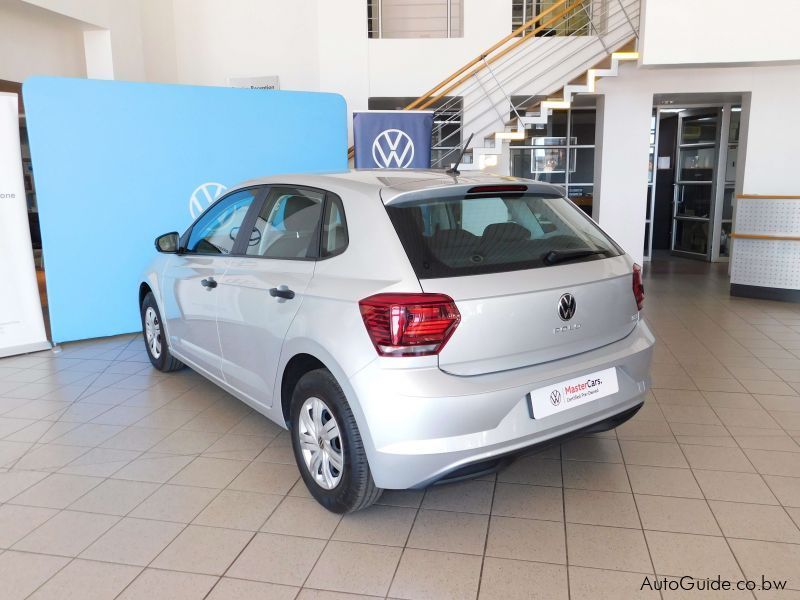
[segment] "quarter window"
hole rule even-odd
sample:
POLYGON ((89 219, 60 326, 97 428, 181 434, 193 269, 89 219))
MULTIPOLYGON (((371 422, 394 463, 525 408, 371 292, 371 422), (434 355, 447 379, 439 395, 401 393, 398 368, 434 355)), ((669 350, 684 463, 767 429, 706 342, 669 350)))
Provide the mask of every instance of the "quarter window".
POLYGON ((204 215, 196 222, 191 231, 186 249, 188 253, 204 254, 227 255, 232 252, 237 235, 248 211, 258 191, 254 189, 249 189, 236 192, 226 197, 208 209, 204 215))
POLYGON ((317 241, 324 197, 324 193, 305 189, 286 187, 274 187, 270 191, 257 219, 247 248, 246 255, 280 259, 292 259, 314 257, 317 251, 317 241))
POLYGON ((326 212, 322 230, 322 256, 324 257, 336 255, 344 250, 348 244, 348 236, 342 203, 338 197, 328 194, 328 202, 326 206, 326 212))

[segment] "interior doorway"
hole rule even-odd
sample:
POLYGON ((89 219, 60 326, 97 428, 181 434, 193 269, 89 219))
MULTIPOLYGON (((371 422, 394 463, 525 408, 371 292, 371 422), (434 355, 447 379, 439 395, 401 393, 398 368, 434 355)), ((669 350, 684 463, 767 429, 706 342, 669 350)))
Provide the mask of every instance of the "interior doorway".
POLYGON ((725 95, 714 102, 677 105, 674 100, 664 99, 654 107, 651 137, 651 175, 648 190, 648 204, 645 247, 645 257, 662 250, 676 256, 712 262, 729 261, 733 213, 733 203, 738 157, 739 132, 741 120, 741 96, 725 95))

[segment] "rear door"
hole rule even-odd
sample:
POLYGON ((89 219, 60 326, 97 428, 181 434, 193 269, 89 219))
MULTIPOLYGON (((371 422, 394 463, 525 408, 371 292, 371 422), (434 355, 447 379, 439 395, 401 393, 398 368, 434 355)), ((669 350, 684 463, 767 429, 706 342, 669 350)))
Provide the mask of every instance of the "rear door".
POLYGON ((163 275, 162 295, 163 311, 171 347, 197 367, 216 377, 221 377, 220 347, 216 322, 219 293, 217 288, 224 272, 229 267, 237 234, 257 194, 257 189, 248 189, 235 192, 223 198, 207 209, 187 233, 182 252, 172 257, 163 275))
POLYGON ((242 256, 234 259, 220 281, 218 319, 219 337, 222 350, 222 368, 225 381, 239 392, 258 403, 268 406, 273 404, 272 394, 283 340, 303 301, 306 289, 313 275, 315 263, 319 253, 320 227, 326 195, 324 191, 292 186, 273 186, 269 190, 259 211, 245 227, 252 232, 239 251, 242 256))
POLYGON ((439 354, 440 369, 458 375, 477 375, 538 364, 598 348, 629 335, 638 320, 638 309, 632 293, 632 265, 619 248, 571 202, 556 195, 527 192, 527 187, 505 186, 495 193, 489 186, 481 186, 478 192, 437 190, 427 193, 428 198, 390 203, 388 210, 425 292, 446 294, 455 300, 462 317, 459 326, 439 354))

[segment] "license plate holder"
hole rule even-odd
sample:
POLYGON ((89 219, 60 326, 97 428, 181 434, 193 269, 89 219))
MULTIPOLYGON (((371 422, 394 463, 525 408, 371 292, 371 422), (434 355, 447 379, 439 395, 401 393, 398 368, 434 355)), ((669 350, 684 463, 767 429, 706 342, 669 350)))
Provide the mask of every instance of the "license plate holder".
POLYGON ((530 413, 533 419, 541 419, 613 394, 619 391, 617 368, 610 368, 575 377, 547 386, 532 390, 528 395, 528 401, 530 413))

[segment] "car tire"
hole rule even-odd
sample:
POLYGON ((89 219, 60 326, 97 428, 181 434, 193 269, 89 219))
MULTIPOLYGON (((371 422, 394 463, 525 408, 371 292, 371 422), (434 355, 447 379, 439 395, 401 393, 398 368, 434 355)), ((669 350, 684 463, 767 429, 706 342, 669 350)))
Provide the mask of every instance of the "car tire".
POLYGON ((383 490, 374 484, 361 437, 352 411, 340 386, 331 373, 325 369, 317 369, 307 373, 300 378, 292 394, 290 421, 292 445, 296 461, 302 477, 313 497, 324 507, 332 512, 341 514, 361 510, 373 504, 380 496, 383 490))
POLYGON ((142 329, 146 350, 151 363, 158 370, 164 372, 174 371, 183 368, 184 364, 172 356, 167 343, 160 313, 152 292, 148 292, 142 302, 141 309, 142 329))

